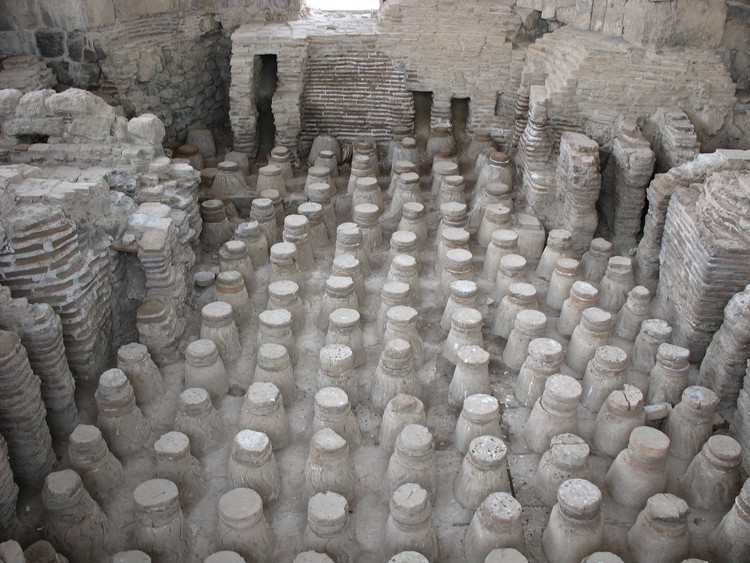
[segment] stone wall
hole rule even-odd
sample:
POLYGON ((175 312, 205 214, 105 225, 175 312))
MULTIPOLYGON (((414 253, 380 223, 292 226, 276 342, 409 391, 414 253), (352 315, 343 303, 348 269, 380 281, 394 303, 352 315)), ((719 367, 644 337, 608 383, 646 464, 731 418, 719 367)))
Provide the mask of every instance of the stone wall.
POLYGON ((8 157, 13 164, 0 166, 0 283, 10 289, 13 298, 26 298, 31 304, 46 303, 60 316, 66 356, 76 380, 92 383, 111 362, 113 350, 136 337, 136 308, 145 298, 157 298, 181 313, 190 288, 188 272, 195 263, 195 250, 202 225, 197 202, 200 174, 187 163, 174 163, 163 155, 164 125, 151 113, 127 120, 93 93, 70 88, 60 94, 48 89, 24 94, 16 90, 0 90, 0 146, 14 146, 8 157), (44 138, 50 142, 21 143, 22 137, 44 138))
MULTIPOLYGON (((464 2, 437 0, 389 0, 375 16, 314 13, 300 20, 306 12, 300 0, 158 0, 154 2, 111 0, 32 0, 5 0, 0 23, 0 55, 41 54, 63 83, 103 90, 133 114, 151 110, 165 122, 169 145, 181 143, 190 126, 220 128, 231 123, 237 149, 254 154, 256 140, 255 78, 257 54, 277 54, 280 85, 273 100, 277 143, 294 146, 346 113, 354 91, 330 91, 313 85, 304 93, 304 78, 324 75, 336 54, 351 53, 351 43, 358 43, 349 66, 365 69, 375 56, 401 98, 383 115, 375 136, 411 111, 405 91, 432 93, 431 125, 449 125, 453 98, 468 99, 467 132, 489 128, 496 140, 506 144, 512 135, 515 104, 532 83, 547 86, 550 95, 550 122, 556 129, 583 132, 607 147, 613 122, 621 114, 633 117, 650 116, 658 106, 679 107, 691 118, 705 151, 729 141, 739 147, 747 136, 742 130, 748 118, 732 112, 734 90, 730 76, 745 86, 750 55, 742 41, 749 18, 742 2, 719 0, 475 0, 464 2), (342 104, 333 95, 321 116, 314 99, 322 91, 347 98, 342 104)), ((372 96, 386 106, 385 96, 372 96)))
POLYGON ((573 26, 579 29, 597 31, 609 35, 622 36, 632 43, 674 47, 679 46, 718 47, 721 43, 727 12, 727 2, 723 0, 525 0, 518 0, 517 6, 540 11, 542 18, 573 26))
MULTIPOLYGON (((277 142, 296 141, 304 129, 306 138, 321 128, 319 112, 305 110, 304 77, 337 70, 314 56, 325 45, 327 55, 352 51, 345 48, 352 40, 367 47, 356 52, 381 53, 405 76, 405 90, 433 93, 432 126, 451 124, 451 98, 469 98, 468 131, 487 127, 500 142, 510 141, 518 96, 534 84, 546 86, 550 102, 549 118, 557 133, 568 130, 582 132, 608 147, 615 120, 620 116, 647 118, 661 106, 678 107, 688 115, 707 150, 721 145, 724 139, 718 134, 732 123, 735 87, 717 52, 704 46, 717 47, 724 32, 713 28, 726 20, 726 5, 707 19, 703 36, 686 34, 684 25, 693 26, 700 9, 683 24, 668 19, 664 24, 671 34, 657 37, 627 33, 628 3, 609 2, 610 7, 622 4, 622 10, 598 10, 599 2, 589 1, 587 14, 582 0, 567 2, 502 1, 476 0, 470 3, 405 0, 385 3, 376 20, 360 16, 318 16, 285 24, 246 24, 233 34, 231 117, 237 148, 253 153, 255 140, 254 73, 253 56, 276 52, 280 61, 292 59, 285 79, 279 74, 280 89, 274 99, 274 111, 282 109, 280 126, 277 114, 277 142), (533 35, 533 8, 566 25, 528 45, 533 35), (301 124, 290 114, 303 111, 301 124)), ((348 106, 335 100, 334 94, 325 110, 330 115, 345 114, 348 106)), ((673 18, 689 9, 686 3, 672 2, 673 18)))
POLYGON ((420 2, 405 0, 386 3, 377 18, 350 14, 346 16, 320 14, 285 24, 246 24, 232 35, 232 82, 230 96, 230 114, 236 149, 254 154, 256 141, 255 76, 255 57, 264 54, 276 54, 278 62, 278 87, 273 102, 277 143, 295 147, 303 131, 305 140, 316 130, 335 122, 335 116, 345 116, 354 99, 357 111, 376 99, 387 109, 381 116, 369 115, 368 121, 381 121, 375 136, 392 124, 397 124, 413 111, 407 92, 429 92, 433 93, 432 126, 450 124, 452 98, 469 98, 468 129, 489 128, 499 139, 507 138, 511 132, 513 113, 525 51, 514 47, 512 40, 523 28, 522 16, 513 10, 513 0, 479 0, 469 5, 435 0, 420 2), (321 75, 331 73, 354 72, 360 76, 370 71, 372 64, 379 64, 381 89, 368 100, 356 86, 349 91, 325 88, 336 81, 321 75), (315 95, 324 91, 333 97, 322 119, 314 107, 315 95), (322 77, 331 82, 314 84, 306 92, 304 86, 305 73, 315 79, 322 77), (349 56, 355 51, 352 59, 335 61, 335 57, 349 56), (336 96, 345 99, 345 103, 336 104, 336 96))
POLYGON ((687 114, 704 149, 711 149, 718 143, 720 130, 730 122, 735 102, 735 86, 715 51, 695 48, 659 48, 638 46, 619 38, 564 27, 542 37, 529 47, 522 78, 523 85, 544 84, 549 92, 549 117, 556 129, 582 131, 604 145, 610 144, 614 122, 619 117, 644 118, 653 114, 659 106, 678 107, 687 114))
POLYGON ((411 126, 414 116, 414 102, 412 94, 407 90, 404 70, 395 67, 391 59, 381 52, 374 50, 367 50, 368 44, 374 44, 374 39, 347 36, 344 40, 327 38, 310 42, 302 96, 302 123, 301 142, 302 150, 310 146, 315 136, 325 133, 336 133, 339 140, 350 141, 363 136, 381 143, 389 141, 391 127, 395 125, 411 126))
POLYGON ((174 145, 183 142, 189 127, 221 128, 228 126, 228 95, 230 46, 227 31, 249 21, 282 21, 298 18, 300 10, 300 0, 213 0, 205 2, 196 0, 63 0, 1 0, 0 5, 0 59, 17 55, 39 55, 55 73, 60 84, 91 90, 100 90, 124 106, 128 115, 149 111, 159 115, 167 128, 167 144, 174 145))
POLYGON ((742 171, 720 171, 708 177, 703 185, 697 184, 676 190, 669 202, 660 254, 660 272, 655 301, 656 312, 673 326, 673 343, 689 349, 691 361, 702 360, 713 335, 722 324, 725 306, 735 293, 743 290, 750 281, 750 187, 746 173, 742 171))
POLYGON ((100 61, 106 82, 118 101, 122 101, 127 115, 155 112, 164 123, 167 133, 166 142, 171 146, 183 141, 189 127, 221 127, 226 125, 228 109, 228 43, 218 23, 210 16, 197 15, 177 18, 170 14, 132 22, 119 26, 110 34, 106 57, 100 61))

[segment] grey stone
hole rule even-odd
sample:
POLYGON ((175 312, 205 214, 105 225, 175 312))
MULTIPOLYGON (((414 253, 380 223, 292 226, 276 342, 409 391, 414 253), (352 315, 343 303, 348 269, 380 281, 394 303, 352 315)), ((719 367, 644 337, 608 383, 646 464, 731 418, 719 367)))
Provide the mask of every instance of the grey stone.
POLYGON ((65 34, 60 31, 45 30, 37 30, 35 33, 37 49, 42 56, 48 58, 54 58, 63 56, 65 53, 65 34))
POLYGON ((147 113, 132 119, 128 122, 128 133, 132 141, 137 143, 160 144, 163 140, 166 133, 163 123, 156 115, 147 113))

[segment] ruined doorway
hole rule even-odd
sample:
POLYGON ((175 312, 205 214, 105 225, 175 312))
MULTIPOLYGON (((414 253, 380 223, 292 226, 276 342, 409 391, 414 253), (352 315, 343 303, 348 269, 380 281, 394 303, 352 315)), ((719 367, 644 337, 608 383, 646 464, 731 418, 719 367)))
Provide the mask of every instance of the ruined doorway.
POLYGON ((415 111, 414 126, 414 134, 416 139, 420 146, 424 146, 430 136, 431 124, 431 115, 433 99, 433 92, 429 91, 414 91, 413 94, 415 111))
POLYGON ((273 54, 263 54, 255 57, 256 77, 257 143, 257 160, 264 160, 268 158, 275 144, 276 126, 272 106, 272 100, 277 87, 278 80, 277 69, 277 56, 273 54))
POLYGON ((469 119, 470 105, 470 98, 451 98, 451 124, 454 137, 460 153, 466 148, 467 142, 466 128, 469 119))

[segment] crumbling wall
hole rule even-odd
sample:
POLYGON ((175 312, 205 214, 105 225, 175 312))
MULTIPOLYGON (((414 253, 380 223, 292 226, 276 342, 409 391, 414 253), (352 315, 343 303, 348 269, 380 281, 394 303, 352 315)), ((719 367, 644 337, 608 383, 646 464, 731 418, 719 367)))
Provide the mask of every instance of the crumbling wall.
POLYGON ((599 33, 579 31, 569 27, 563 27, 541 38, 529 47, 522 79, 525 88, 532 84, 545 84, 549 93, 549 118, 557 129, 584 132, 605 146, 610 143, 614 123, 620 115, 634 118, 650 116, 659 106, 678 107, 688 115, 704 148, 711 147, 718 134, 733 113, 735 88, 716 51, 696 48, 661 48, 636 46, 620 38, 608 37, 599 33))
POLYGON ((601 32, 608 35, 623 36, 633 44, 650 44, 660 46, 694 46, 707 48, 718 47, 721 42, 727 13, 727 2, 723 0, 574 0, 517 0, 517 7, 538 10, 543 18, 580 29, 601 32))
POLYGON ((189 127, 221 127, 226 124, 228 111, 228 42, 218 22, 210 16, 196 15, 179 18, 172 13, 117 26, 110 34, 106 57, 101 60, 103 74, 110 90, 123 105, 127 116, 151 111, 159 116, 167 130, 166 143, 173 146, 184 140, 189 127))

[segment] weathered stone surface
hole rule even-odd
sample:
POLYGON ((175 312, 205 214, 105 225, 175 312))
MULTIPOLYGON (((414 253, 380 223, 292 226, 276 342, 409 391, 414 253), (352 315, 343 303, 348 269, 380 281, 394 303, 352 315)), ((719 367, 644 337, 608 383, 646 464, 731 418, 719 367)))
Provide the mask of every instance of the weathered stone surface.
POLYGON ((78 89, 68 89, 61 93, 52 95, 46 98, 45 102, 48 108, 52 113, 57 114, 65 113, 66 114, 91 116, 107 118, 114 120, 114 109, 110 106, 101 98, 91 93, 78 89))
POLYGON ((746 170, 718 172, 709 177, 703 185, 696 185, 676 191, 669 202, 660 254, 660 271, 655 307, 673 326, 673 343, 690 349, 690 358, 695 361, 703 358, 712 336, 722 323, 726 304, 735 293, 742 290, 750 281, 750 173, 746 170))
POLYGON ((695 46, 718 47, 721 43, 727 11, 727 3, 723 0, 679 0, 664 2, 649 0, 628 0, 625 4, 623 14, 623 37, 636 44, 654 44, 660 46, 695 46))
POLYGON ((717 410, 725 420, 731 420, 737 405, 737 398, 745 375, 747 362, 750 357, 750 285, 731 299, 724 310, 724 321, 712 338, 700 367, 699 385, 707 387, 715 391, 721 399, 717 410))
POLYGON ((563 133, 560 144, 560 154, 558 160, 556 177, 558 205, 553 223, 573 233, 573 247, 575 256, 581 256, 588 249, 599 220, 595 208, 601 185, 601 178, 599 172, 599 146, 594 140, 578 133, 563 133))
POLYGON ((0 89, 0 117, 4 117, 15 114, 16 107, 21 99, 22 95, 21 91, 14 89, 0 89))
POLYGON ((46 105, 46 99, 54 95, 54 91, 50 89, 34 91, 24 94, 16 108, 16 116, 21 117, 36 118, 48 116, 48 109, 46 105))
POLYGON ((113 5, 113 0, 35 0, 44 25, 66 31, 70 31, 111 24, 115 22, 115 9, 113 5))
POLYGON ((161 144, 166 133, 164 125, 158 117, 152 114, 144 114, 140 116, 132 119, 128 123, 128 133, 132 141, 151 144, 161 144))
POLYGON ((40 55, 47 58, 53 58, 62 56, 65 52, 65 37, 63 32, 42 29, 35 32, 37 49, 40 55))
POLYGON ((635 126, 624 126, 614 141, 611 155, 602 178, 602 189, 597 206, 599 213, 599 232, 613 243, 615 254, 625 254, 636 245, 637 236, 641 229, 641 223, 646 197, 646 190, 654 169, 655 156, 643 135, 635 126))

